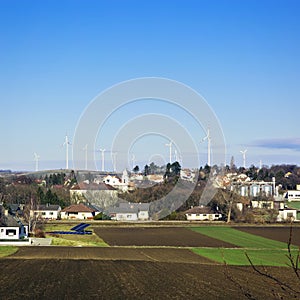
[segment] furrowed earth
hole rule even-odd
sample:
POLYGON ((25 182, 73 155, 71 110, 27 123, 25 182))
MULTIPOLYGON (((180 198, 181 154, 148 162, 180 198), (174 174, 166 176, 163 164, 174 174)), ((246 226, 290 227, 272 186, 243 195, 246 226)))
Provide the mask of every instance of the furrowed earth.
MULTIPOLYGON (((250 267, 240 266, 227 266, 215 262, 194 253, 189 247, 235 247, 229 243, 225 243, 181 227, 102 227, 94 226, 94 232, 112 247, 22 247, 13 255, 0 259, 0 299, 133 299, 249 299, 249 294, 254 299, 273 299, 281 296, 285 299, 292 299, 280 286, 268 278, 260 276, 250 267)), ((267 267, 267 271, 273 276, 297 288, 299 284, 295 275, 288 267, 267 267)), ((286 233, 281 228, 271 228, 275 231, 286 233)), ((275 233, 267 231, 270 237, 275 233)), ((290 229, 285 228, 287 235, 290 229)))

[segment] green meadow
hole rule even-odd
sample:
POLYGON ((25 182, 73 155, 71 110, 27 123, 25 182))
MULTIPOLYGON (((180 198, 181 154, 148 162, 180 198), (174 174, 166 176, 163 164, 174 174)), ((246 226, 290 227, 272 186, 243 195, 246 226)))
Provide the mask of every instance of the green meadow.
MULTIPOLYGON (((287 256, 288 255, 287 244, 255 235, 243 232, 230 227, 222 227, 224 226, 217 227, 211 226, 213 227, 195 227, 190 229, 194 231, 210 237, 216 239, 224 241, 239 247, 240 248, 193 248, 192 251, 213 261, 220 263, 225 263, 229 265, 237 265, 244 266, 251 265, 246 255, 247 254, 254 265, 273 266, 289 266, 290 262, 287 256)), ((294 259, 297 257, 298 247, 292 245, 291 249, 294 259)))

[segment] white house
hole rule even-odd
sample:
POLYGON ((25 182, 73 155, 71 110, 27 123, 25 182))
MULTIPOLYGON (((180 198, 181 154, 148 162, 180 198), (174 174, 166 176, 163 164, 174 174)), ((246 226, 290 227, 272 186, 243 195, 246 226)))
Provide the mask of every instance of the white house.
POLYGON ((300 201, 300 190, 288 190, 285 195, 285 198, 289 201, 300 201))
POLYGON ((61 210, 61 219, 75 219, 80 220, 89 219, 93 219, 95 215, 99 213, 99 212, 94 209, 83 204, 73 204, 75 205, 71 205, 61 210))
POLYGON ((118 207, 116 207, 109 209, 108 214, 111 218, 112 220, 123 221, 144 221, 149 220, 149 208, 150 204, 148 203, 120 203, 118 207))
POLYGON ((286 208, 284 209, 280 209, 278 212, 277 220, 278 222, 287 221, 293 221, 297 220, 297 211, 296 209, 292 209, 286 208))
POLYGON ((31 210, 30 213, 31 217, 35 216, 39 219, 50 220, 56 220, 60 218, 61 207, 58 205, 53 205, 48 204, 44 205, 37 205, 36 209, 31 210))
POLYGON ((4 217, 2 217, 3 222, 0 223, 0 240, 1 242, 10 241, 14 240, 14 241, 18 240, 22 241, 28 238, 28 226, 23 225, 19 220, 12 216, 7 214, 6 213, 4 217))
POLYGON ((222 214, 217 212, 214 212, 211 208, 207 207, 199 206, 195 206, 197 207, 193 207, 185 212, 186 217, 188 221, 203 221, 207 220, 212 221, 219 220, 222 218, 222 214))
POLYGON ((127 191, 128 189, 129 182, 129 178, 127 170, 125 169, 122 174, 122 176, 121 178, 115 175, 108 175, 103 178, 103 183, 104 183, 118 189, 123 191, 127 191))

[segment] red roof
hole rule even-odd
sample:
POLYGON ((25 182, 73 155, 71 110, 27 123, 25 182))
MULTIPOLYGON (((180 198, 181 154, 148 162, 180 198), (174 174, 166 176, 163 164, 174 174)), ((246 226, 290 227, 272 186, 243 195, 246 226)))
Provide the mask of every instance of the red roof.
POLYGON ((86 206, 83 204, 73 204, 75 205, 71 205, 63 209, 62 208, 62 212, 76 213, 81 212, 85 212, 83 213, 90 212, 95 212, 95 210, 86 206))
POLYGON ((96 183, 87 184, 82 182, 82 183, 77 184, 70 189, 73 190, 116 190, 115 188, 110 185, 103 183, 96 184, 96 183))
POLYGON ((195 207, 194 207, 186 211, 185 210, 185 214, 215 214, 215 213, 211 208, 206 206, 207 207, 203 207, 197 206, 195 207))

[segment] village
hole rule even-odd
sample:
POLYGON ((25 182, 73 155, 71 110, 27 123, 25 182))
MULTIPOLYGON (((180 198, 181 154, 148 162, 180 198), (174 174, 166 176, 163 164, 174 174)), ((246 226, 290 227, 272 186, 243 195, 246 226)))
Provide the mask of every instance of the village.
MULTIPOLYGON (((70 180, 70 176, 65 176, 61 185, 54 185, 54 188, 65 189, 69 195, 69 205, 62 206, 58 203, 24 203, 1 203, 0 210, 1 215, 0 238, 0 244, 9 241, 28 242, 36 224, 45 222, 69 220, 75 221, 108 220, 115 222, 149 222, 158 220, 151 210, 151 202, 146 199, 138 199, 139 201, 128 201, 121 199, 122 195, 131 195, 146 184, 148 189, 166 184, 167 180, 164 174, 144 174, 125 170, 121 173, 105 173, 97 172, 86 174, 83 178, 89 178, 79 182, 70 180)), ((295 189, 284 190, 282 184, 277 184, 274 176, 270 181, 251 179, 244 171, 228 172, 222 173, 214 171, 214 185, 215 189, 224 196, 228 198, 225 207, 221 208, 222 203, 217 202, 204 205, 200 203, 200 197, 192 202, 188 200, 190 206, 184 205, 176 212, 172 212, 168 218, 163 220, 174 220, 192 222, 217 222, 239 222, 238 218, 234 219, 233 215, 246 215, 253 214, 252 218, 240 219, 247 223, 300 222, 300 184, 296 184, 295 189), (257 219, 257 211, 260 218, 257 219)), ((199 170, 181 169, 178 173, 178 179, 184 182, 197 183, 195 190, 201 185, 201 181, 205 181, 205 172, 212 171, 214 170, 207 167, 199 170)), ((52 175, 46 175, 45 179, 33 179, 29 184, 37 186, 44 189, 52 175)), ((26 185, 24 179, 13 182, 14 188, 26 185)), ((293 174, 288 172, 282 177, 286 179, 293 174)))

